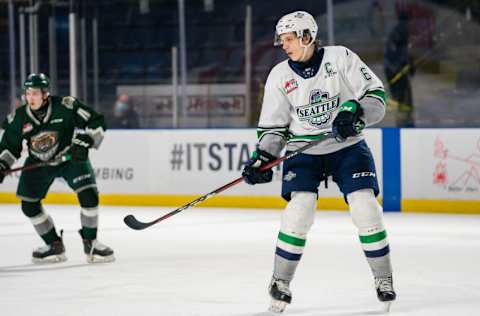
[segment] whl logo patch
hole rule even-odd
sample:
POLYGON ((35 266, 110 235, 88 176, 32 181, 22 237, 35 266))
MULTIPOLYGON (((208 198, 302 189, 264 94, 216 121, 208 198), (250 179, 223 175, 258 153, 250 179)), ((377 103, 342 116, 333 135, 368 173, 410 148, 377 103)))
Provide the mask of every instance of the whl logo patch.
POLYGON ((298 88, 298 84, 296 80, 294 79, 293 79, 286 81, 284 84, 284 90, 287 95, 294 90, 298 88))

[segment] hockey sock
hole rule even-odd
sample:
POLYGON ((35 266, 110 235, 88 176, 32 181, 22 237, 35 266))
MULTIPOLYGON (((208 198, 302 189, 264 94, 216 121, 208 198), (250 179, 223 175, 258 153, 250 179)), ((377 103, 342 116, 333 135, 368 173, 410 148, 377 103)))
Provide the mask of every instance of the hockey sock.
POLYGON ((392 270, 389 253, 390 253, 389 245, 385 228, 383 224, 383 220, 382 209, 375 197, 372 189, 362 189, 348 194, 347 197, 353 222, 358 229, 361 244, 369 265, 373 273, 374 277, 385 277, 392 274, 392 270))
POLYGON ((46 244, 50 244, 54 241, 60 239, 56 232, 53 220, 49 215, 45 213, 41 204, 40 201, 32 202, 22 201, 21 205, 23 213, 29 218, 34 227, 36 231, 44 241, 46 244))
POLYGON ((98 207, 92 208, 83 208, 82 206, 81 212, 81 216, 80 214, 81 220, 82 230, 84 238, 91 240, 97 239, 96 238, 97 234, 98 216, 98 207))
POLYGON ((274 268, 274 277, 280 279, 290 281, 293 279, 293 276, 303 253, 303 251, 306 241, 306 239, 301 238, 294 236, 291 234, 287 234, 280 231, 278 235, 277 245, 275 253, 274 268))
POLYGON ((392 270, 390 258, 390 251, 386 231, 382 226, 369 229, 359 229, 359 235, 361 244, 369 265, 373 273, 374 277, 385 277, 392 274, 392 270))
POLYGON ((82 234, 85 239, 93 240, 97 238, 98 216, 98 206, 99 200, 97 191, 93 188, 89 188, 78 193, 78 197, 81 207, 81 212, 80 217, 82 228, 82 234))
POLYGON ((274 269, 273 276, 278 279, 289 281, 293 279, 294 274, 303 253, 306 241, 307 234, 312 225, 314 220, 316 202, 317 194, 310 192, 292 192, 290 200, 282 216, 282 221, 280 231, 278 235, 276 251, 275 250, 274 269))

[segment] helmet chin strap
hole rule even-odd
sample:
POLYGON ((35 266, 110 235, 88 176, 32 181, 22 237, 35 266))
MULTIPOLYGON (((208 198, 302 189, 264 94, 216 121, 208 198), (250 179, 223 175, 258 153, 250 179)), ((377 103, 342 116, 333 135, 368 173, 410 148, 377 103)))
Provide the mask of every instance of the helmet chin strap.
POLYGON ((305 58, 309 47, 314 43, 314 39, 310 39, 312 40, 306 45, 303 44, 303 38, 298 38, 299 42, 301 47, 303 47, 303 52, 302 57, 298 60, 301 62, 305 62, 305 58))

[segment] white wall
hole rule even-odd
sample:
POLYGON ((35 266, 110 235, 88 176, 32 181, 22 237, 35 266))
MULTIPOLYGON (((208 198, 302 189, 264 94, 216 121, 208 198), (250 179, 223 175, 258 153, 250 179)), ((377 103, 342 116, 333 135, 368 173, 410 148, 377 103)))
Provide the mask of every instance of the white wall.
MULTIPOLYGON (((92 163, 97 173, 97 181, 101 193, 190 195, 206 193, 240 176, 243 164, 249 157, 255 148, 257 132, 253 129, 187 129, 183 130, 149 130, 143 131, 109 130, 99 151, 91 150, 92 163), (177 151, 177 162, 181 151, 181 165, 172 163, 174 149, 177 151)), ((250 186, 243 183, 233 187, 221 194, 232 195, 279 196, 281 185, 281 169, 276 169, 274 181, 269 184, 250 186)), ((381 186, 382 179, 381 138, 381 129, 371 129, 366 132, 367 139, 376 160, 378 177, 381 186)), ((320 197, 342 197, 334 182, 330 182, 329 188, 320 187, 320 197)), ((18 179, 14 176, 8 176, 0 189, 4 192, 15 192, 18 179)), ((70 192, 63 180, 58 178, 52 187, 52 192, 70 192)))
POLYGON ((441 200, 445 199, 462 200, 480 200, 480 129, 405 129, 401 131, 402 165, 402 193, 403 199, 422 199, 441 200))

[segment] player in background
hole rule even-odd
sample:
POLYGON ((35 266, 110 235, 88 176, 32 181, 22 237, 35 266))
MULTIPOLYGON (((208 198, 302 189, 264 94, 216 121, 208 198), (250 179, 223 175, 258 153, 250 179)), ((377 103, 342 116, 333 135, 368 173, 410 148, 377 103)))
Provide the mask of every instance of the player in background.
MULTIPOLYGON (((17 190, 23 213, 30 219, 36 231, 47 245, 33 251, 32 258, 33 262, 58 262, 66 260, 65 249, 62 238, 62 231, 58 236, 52 219, 45 211, 41 203, 56 177, 62 177, 77 195, 81 208, 80 219, 82 227, 79 231, 84 247, 88 262, 105 262, 114 261, 113 250, 97 240, 98 210, 99 199, 94 172, 88 158, 89 148, 98 148, 102 141, 105 129, 104 117, 71 96, 51 96, 49 92, 49 79, 45 74, 33 74, 29 76, 23 85, 26 103, 18 108, 6 118, 2 126, 4 131, 0 144, 0 171, 7 171, 21 155, 23 140, 28 145, 28 155, 24 166, 40 162, 47 162, 68 155, 71 159, 54 166, 48 166, 22 171, 17 190)), ((0 172, 0 183, 4 181, 5 174, 0 172)))
POLYGON ((353 222, 358 229, 361 245, 373 274, 378 300, 387 303, 387 309, 396 296, 392 282, 392 272, 386 231, 383 221, 382 208, 376 200, 379 191, 373 157, 362 133, 363 128, 379 122, 384 117, 386 101, 383 84, 355 53, 343 46, 332 46, 320 47, 316 39, 318 27, 314 19, 308 12, 298 11, 283 16, 276 25, 275 46, 281 46, 289 58, 276 65, 271 71, 266 82, 262 108, 257 130, 258 140, 257 149, 243 170, 243 176, 248 184, 266 183, 272 181, 272 170, 260 172, 262 166, 278 157, 285 146, 287 151, 297 150, 326 131, 333 131, 336 139, 328 139, 284 162, 283 169, 282 196, 288 203, 283 213, 275 254, 273 276, 268 290, 272 299, 271 312, 282 312, 291 301, 292 295, 289 286, 302 255, 308 232, 313 223, 317 201, 319 185, 331 175, 348 203, 353 222))

